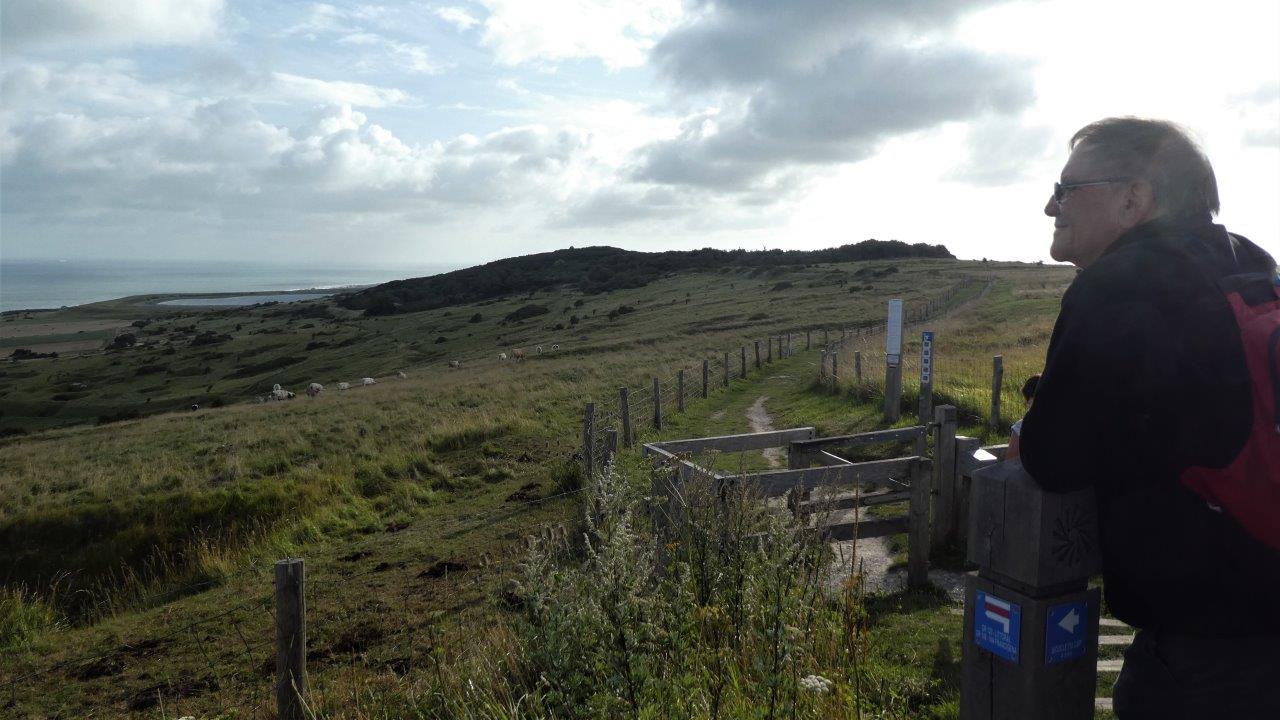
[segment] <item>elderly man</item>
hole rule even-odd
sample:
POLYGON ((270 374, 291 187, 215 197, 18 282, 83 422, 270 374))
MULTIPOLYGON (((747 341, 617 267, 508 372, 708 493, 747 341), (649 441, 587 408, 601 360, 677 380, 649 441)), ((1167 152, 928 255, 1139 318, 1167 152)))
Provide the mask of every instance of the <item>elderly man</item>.
POLYGON ((1253 243, 1212 223, 1220 202, 1211 164, 1185 131, 1172 123, 1134 118, 1108 118, 1081 128, 1070 142, 1072 152, 1044 212, 1055 220, 1051 256, 1082 269, 1064 296, 1035 401, 1021 427, 1021 455, 1026 469, 1046 490, 1063 491, 1091 485, 1097 493, 1105 596, 1112 614, 1139 629, 1113 691, 1119 718, 1280 718, 1280 553, 1252 537, 1229 515, 1184 487, 1179 476, 1188 467, 1224 467, 1240 452, 1252 428, 1251 388, 1238 326, 1217 280, 1244 272, 1275 272, 1275 261, 1253 243))

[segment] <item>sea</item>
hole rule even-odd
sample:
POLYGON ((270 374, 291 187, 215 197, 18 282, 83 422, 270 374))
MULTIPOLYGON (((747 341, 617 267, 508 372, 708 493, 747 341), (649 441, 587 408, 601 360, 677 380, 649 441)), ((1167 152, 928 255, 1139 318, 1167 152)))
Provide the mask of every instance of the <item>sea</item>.
POLYGON ((86 304, 136 295, 163 293, 227 293, 248 294, 309 289, 330 290, 444 273, 467 266, 442 264, 383 266, 308 266, 236 261, 101 260, 8 260, 0 258, 0 311, 53 308, 86 304))

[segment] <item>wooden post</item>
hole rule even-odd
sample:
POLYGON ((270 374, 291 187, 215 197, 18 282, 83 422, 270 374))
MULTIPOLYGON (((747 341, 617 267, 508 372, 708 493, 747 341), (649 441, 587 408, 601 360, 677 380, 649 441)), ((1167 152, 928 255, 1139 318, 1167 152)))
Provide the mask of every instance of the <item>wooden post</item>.
POLYGON ((887 422, 896 423, 901 417, 901 395, 902 389, 901 364, 893 365, 886 363, 886 375, 884 395, 884 415, 887 422))
POLYGON ((682 413, 685 411, 685 393, 684 370, 683 368, 678 371, 677 378, 677 412, 682 413))
POLYGON ((825 348, 821 351, 820 358, 820 382, 825 384, 826 378, 826 369, 828 354, 827 350, 825 348))
POLYGON ((747 374, 747 357, 746 346, 742 345, 740 348, 740 378, 746 378, 747 374))
POLYGON ((838 352, 833 352, 831 355, 831 383, 833 391, 837 389, 838 383, 838 352))
POLYGON ((959 505, 959 479, 956 474, 957 461, 956 438, 958 420, 956 408, 950 405, 943 405, 934 409, 934 465, 933 480, 934 504, 932 519, 932 547, 935 551, 955 540, 958 533, 959 505))
POLYGON ((919 400, 919 425, 927 425, 933 418, 933 333, 925 330, 922 334, 921 365, 919 400))
POLYGON ((655 376, 652 380, 653 406, 653 418, 654 428, 658 430, 662 430, 661 393, 659 379, 655 376))
POLYGON ((787 331, 786 336, 785 353, 783 357, 791 357, 791 333, 787 331))
POLYGON ((908 518, 908 588, 915 589, 928 587, 929 549, 930 530, 929 523, 929 479, 925 471, 927 460, 917 458, 911 464, 909 473, 910 491, 908 518))
POLYGON ((705 399, 709 397, 709 360, 704 359, 702 366, 702 398, 705 399))
POLYGON ((727 389, 729 386, 730 381, 729 360, 729 353, 726 351, 723 356, 723 386, 727 389))
POLYGON ((302 558, 290 558, 275 562, 276 635, 276 687, 277 715, 282 720, 304 720, 303 701, 306 695, 306 665, 305 581, 304 562, 302 558))
POLYGON ((862 382, 862 360, 860 351, 854 351, 854 366, 855 382, 860 386, 862 382))
POLYGON ((618 432, 613 429, 608 429, 605 434, 605 439, 603 455, 603 464, 607 466, 612 463, 617 451, 618 432))
POLYGON ((760 369, 761 365, 761 361, 760 344, 758 340, 754 341, 755 359, 755 368, 760 369))
POLYGON ((627 387, 623 386, 619 388, 619 404, 621 413, 622 427, 622 435, 623 447, 631 448, 633 435, 632 436, 631 421, 629 399, 629 391, 627 387))
POLYGON ((811 330, 806 328, 806 344, 805 349, 807 351, 812 349, 812 345, 811 330))
POLYGON ((823 330, 823 343, 824 347, 829 347, 830 342, 829 337, 829 333, 828 329, 824 327, 823 330))
POLYGON ((588 481, 593 477, 594 469, 593 465, 594 457, 593 449, 594 447, 594 418, 595 404, 590 402, 586 404, 583 427, 583 456, 585 475, 588 481))
POLYGON ((773 338, 766 338, 766 363, 771 363, 773 359, 773 338))
POLYGON ((1003 363, 1001 355, 995 355, 993 359, 992 392, 991 409, 991 428, 998 429, 1000 424, 1001 402, 1001 391, 1003 376, 1003 363))

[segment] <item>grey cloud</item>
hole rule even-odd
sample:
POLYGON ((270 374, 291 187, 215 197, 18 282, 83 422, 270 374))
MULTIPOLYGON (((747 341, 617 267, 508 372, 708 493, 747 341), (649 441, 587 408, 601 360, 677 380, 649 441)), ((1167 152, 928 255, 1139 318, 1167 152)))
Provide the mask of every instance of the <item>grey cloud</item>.
POLYGON ((140 44, 171 45, 204 41, 212 38, 217 32, 223 11, 223 0, 150 0, 146 2, 113 3, 102 0, 7 0, 0 4, 0 45, 17 49, 52 43, 74 43, 78 46, 89 44, 110 46, 140 44))
POLYGON ((950 172, 949 179, 987 187, 1008 185, 1027 179, 1029 171, 1047 160, 1054 145, 1053 131, 1046 126, 1026 125, 1015 117, 997 117, 975 121, 970 127, 967 138, 968 158, 950 172))
POLYGON ((666 187, 653 187, 646 189, 632 186, 603 189, 568 207, 549 221, 549 226, 555 228, 589 228, 612 227, 654 219, 667 219, 689 214, 695 209, 697 199, 689 193, 677 193, 666 187))

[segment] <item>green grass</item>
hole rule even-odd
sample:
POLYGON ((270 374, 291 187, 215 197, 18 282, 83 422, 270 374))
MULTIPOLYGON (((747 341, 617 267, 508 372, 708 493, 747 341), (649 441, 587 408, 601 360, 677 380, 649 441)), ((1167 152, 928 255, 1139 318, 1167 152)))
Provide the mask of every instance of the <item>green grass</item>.
MULTIPOLYGON (((643 288, 592 296, 554 292, 386 318, 291 319, 274 308, 159 316, 155 308, 118 303, 37 315, 38 320, 155 317, 140 336, 155 346, 6 365, 0 372, 0 426, 31 433, 0 440, 0 573, 30 588, 4 611, 16 618, 0 673, 15 677, 67 660, 70 666, 18 683, 20 712, 155 714, 163 697, 166 714, 253 716, 269 693, 270 615, 237 603, 270 599, 270 560, 292 553, 307 557, 314 688, 328 717, 432 716, 424 692, 466 693, 455 681, 467 677, 508 677, 521 657, 509 595, 526 534, 546 522, 578 527, 574 497, 527 504, 575 488, 583 402, 596 401, 602 417, 616 410, 616 387, 633 387, 640 440, 747 432, 746 409, 764 394, 776 428, 813 425, 825 436, 880 427, 874 364, 864 353, 864 386, 852 385, 852 346, 846 346, 836 391, 817 387, 817 351, 803 352, 804 333, 792 334, 797 355, 737 379, 737 348, 780 331, 875 322, 889 296, 918 303, 972 277, 971 296, 992 281, 992 290, 937 322, 938 394, 958 399, 971 433, 1003 441, 985 429, 990 353, 1006 355, 1005 422, 1017 417, 1016 390, 1045 343, 1067 269, 948 261, 881 261, 842 268, 897 266, 902 270, 853 293, 828 281, 830 267, 795 268, 776 278, 713 273, 679 274, 643 288), (690 399, 683 415, 670 414, 661 433, 648 427, 644 392, 656 375, 668 393, 679 368, 686 369, 690 399), (298 391, 313 379, 329 386, 323 396, 258 406, 250 399, 277 381, 298 391), (529 301, 551 306, 552 312, 520 325, 501 325, 499 319, 529 301), (238 379, 225 376, 286 356, 303 361, 238 379), (151 648, 141 642, 210 615, 218 616, 151 648), (729 349, 735 378, 727 391, 719 387, 719 357, 729 349), (98 415, 139 409, 143 419, 94 426, 98 415), (380 384, 335 393, 335 380, 379 376, 380 384), (712 358, 712 397, 698 398, 703 357, 712 358), (233 337, 220 345, 192 346, 190 340, 207 329, 233 337), (519 346, 530 351, 524 363, 498 362, 496 354, 519 346), (88 394, 54 403, 71 382, 86 382, 88 394), (101 667, 75 659, 102 652, 120 664, 101 667), (559 342, 562 350, 537 356, 530 348, 559 342), (608 311, 624 304, 637 310, 609 321, 608 311), (433 575, 446 559, 466 569, 433 575), (209 365, 207 376, 168 372, 209 365), (156 363, 166 371, 139 376, 136 369, 156 363), (206 406, 198 413, 181 410, 191 401, 206 406), (792 289, 769 292, 780 281, 792 281, 792 289), (227 406, 208 409, 214 395, 227 406)), ((953 716, 954 690, 938 642, 959 639, 958 621, 923 599, 913 611, 868 606, 867 661, 886 691, 883 707, 928 708, 939 717, 953 716)), ((729 469, 763 469, 765 459, 758 453, 718 459, 729 469)), ((474 707, 501 707, 494 684, 478 691, 474 707)), ((637 483, 646 483, 640 463, 626 453, 637 483)))

